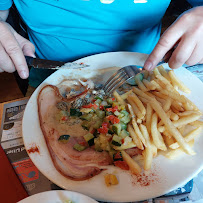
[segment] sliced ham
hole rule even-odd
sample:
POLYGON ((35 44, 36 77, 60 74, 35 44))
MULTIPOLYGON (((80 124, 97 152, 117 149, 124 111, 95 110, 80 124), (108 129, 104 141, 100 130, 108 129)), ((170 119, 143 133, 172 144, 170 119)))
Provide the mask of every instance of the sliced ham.
MULTIPOLYGON (((67 99, 63 98, 60 94, 59 90, 56 86, 48 85, 43 87, 38 96, 38 109, 40 125, 48 147, 51 156, 54 164, 57 170, 63 175, 71 179, 76 180, 85 180, 90 178, 98 174, 108 165, 112 164, 112 161, 108 153, 104 151, 102 152, 98 152, 91 148, 88 148, 80 152, 73 149, 74 144, 80 142, 84 137, 77 135, 80 133, 73 133, 66 144, 58 142, 58 139, 61 134, 60 129, 61 129, 57 122, 53 122, 55 117, 56 104, 61 101, 67 101, 67 99)), ((72 127, 67 125, 68 126, 63 127, 63 131, 67 130, 72 127)), ((84 132, 81 130, 82 134, 84 132)))
POLYGON ((142 150, 141 150, 136 147, 128 149, 124 150, 127 152, 125 153, 129 153, 127 154, 132 157, 137 155, 141 155, 142 154, 142 150))

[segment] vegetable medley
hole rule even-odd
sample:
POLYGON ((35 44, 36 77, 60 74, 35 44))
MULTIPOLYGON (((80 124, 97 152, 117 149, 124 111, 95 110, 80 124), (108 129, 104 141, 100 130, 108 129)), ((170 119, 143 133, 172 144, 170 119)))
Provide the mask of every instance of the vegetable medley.
MULTIPOLYGON (((61 122, 65 122, 69 116, 72 118, 81 120, 81 126, 88 132, 84 136, 85 142, 75 144, 73 148, 78 151, 82 151, 89 147, 93 148, 97 151, 108 151, 115 165, 123 169, 129 170, 128 165, 123 161, 122 156, 119 150, 134 147, 132 139, 129 134, 127 130, 127 124, 131 121, 130 115, 126 109, 124 105, 120 104, 114 97, 110 97, 106 98, 100 95, 93 98, 89 104, 83 105, 79 108, 70 108, 68 113, 68 109, 63 109, 60 114, 60 118, 61 122)), ((58 140, 60 142, 67 143, 70 136, 68 135, 61 135, 58 140)))

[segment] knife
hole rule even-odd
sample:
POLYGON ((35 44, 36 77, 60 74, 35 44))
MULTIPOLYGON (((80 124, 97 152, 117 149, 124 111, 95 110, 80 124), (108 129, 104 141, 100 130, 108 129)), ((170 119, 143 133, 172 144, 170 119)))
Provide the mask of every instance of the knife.
POLYGON ((31 66, 38 69, 53 69, 51 70, 56 69, 77 69, 82 68, 90 66, 83 63, 68 62, 68 63, 63 62, 59 61, 55 61, 43 59, 35 58, 29 56, 25 56, 26 61, 29 67, 30 66, 31 66))

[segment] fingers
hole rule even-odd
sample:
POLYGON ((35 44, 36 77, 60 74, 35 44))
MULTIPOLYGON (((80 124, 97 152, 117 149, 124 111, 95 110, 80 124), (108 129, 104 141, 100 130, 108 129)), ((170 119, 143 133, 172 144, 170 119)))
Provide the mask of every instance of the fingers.
POLYGON ((201 64, 203 64, 203 58, 198 62, 201 64))
POLYGON ((203 54, 202 56, 203 51, 202 48, 203 46, 199 45, 201 44, 197 44, 191 55, 187 61, 185 63, 190 66, 193 65, 200 63, 202 63, 202 62, 203 54))
POLYGON ((13 34, 9 31, 6 26, 1 26, 1 44, 3 48, 7 54, 10 58, 19 74, 22 79, 26 79, 27 78, 29 74, 27 65, 22 50, 13 34))
POLYGON ((195 48, 196 44, 196 42, 193 36, 183 35, 177 47, 172 54, 168 62, 170 68, 175 69, 176 69, 182 66, 190 57, 192 53, 195 48))
POLYGON ((22 49, 25 56, 30 56, 36 58, 35 54, 33 53, 35 53, 35 49, 34 45, 27 40, 28 42, 23 45, 22 49))
POLYGON ((173 48, 167 52, 164 57, 163 60, 167 63, 172 55, 172 54, 174 50, 173 48))
POLYGON ((21 48, 24 54, 24 55, 34 57, 36 57, 34 53, 35 53, 35 48, 33 44, 28 40, 24 38, 17 33, 14 33, 14 35, 17 40, 18 41, 21 48))
POLYGON ((0 42, 0 60, 1 58, 0 62, 0 66, 1 72, 5 71, 11 73, 15 71, 15 68, 13 63, 8 55, 5 51, 5 50, 0 42))
POLYGON ((175 50, 172 54, 168 62, 170 67, 174 69, 180 67, 185 63, 189 65, 193 65, 198 63, 202 63, 203 43, 202 33, 203 29, 203 14, 202 16, 203 7, 197 7, 186 12, 182 15, 174 22, 172 26, 170 26, 162 36, 154 49, 146 61, 144 67, 147 70, 151 70, 161 61, 163 57, 166 58, 170 55, 170 51, 172 47, 176 44, 178 45, 175 50))
POLYGON ((183 33, 182 30, 177 30, 177 28, 172 26, 171 27, 171 28, 163 34, 156 46, 152 52, 149 56, 144 65, 144 68, 147 70, 152 70, 163 58, 170 49, 172 49, 172 48, 181 37, 183 33))

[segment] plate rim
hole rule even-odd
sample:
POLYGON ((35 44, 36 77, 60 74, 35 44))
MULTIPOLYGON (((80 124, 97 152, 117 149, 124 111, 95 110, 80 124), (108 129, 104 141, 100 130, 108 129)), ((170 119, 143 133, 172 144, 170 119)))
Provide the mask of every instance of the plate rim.
POLYGON ((97 201, 88 196, 78 192, 66 190, 49 190, 51 191, 46 191, 37 193, 33 195, 31 195, 23 199, 16 203, 22 203, 20 202, 24 203, 24 201, 30 201, 30 199, 34 198, 39 196, 39 199, 42 195, 42 197, 47 194, 49 193, 53 193, 53 195, 59 193, 67 193, 67 195, 73 195, 71 194, 75 195, 85 198, 88 200, 91 200, 91 203, 98 203, 97 201))

